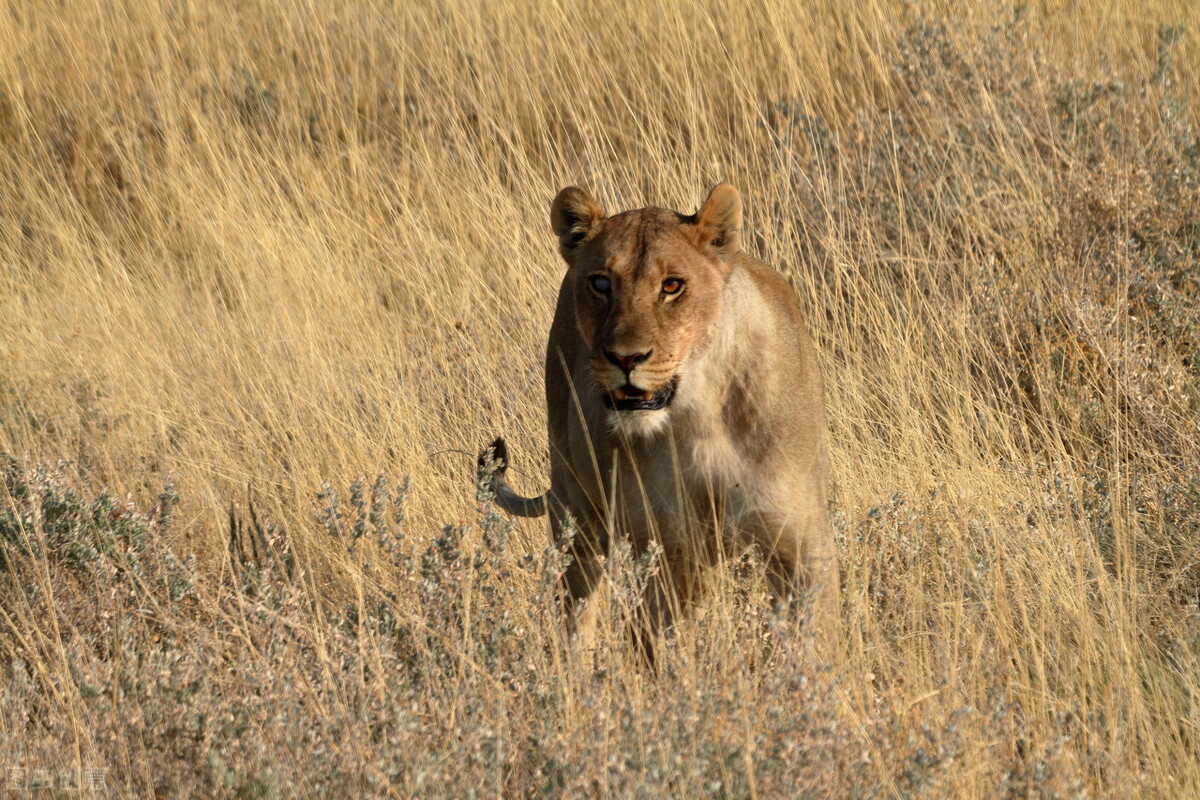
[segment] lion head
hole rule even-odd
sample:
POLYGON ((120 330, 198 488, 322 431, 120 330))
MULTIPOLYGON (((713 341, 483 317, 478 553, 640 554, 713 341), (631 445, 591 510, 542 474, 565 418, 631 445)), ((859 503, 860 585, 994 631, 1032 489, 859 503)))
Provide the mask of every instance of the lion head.
POLYGON ((569 270, 564 288, 573 300, 575 324, 588 352, 592 375, 616 424, 633 429, 654 430, 662 426, 684 378, 687 366, 703 351, 722 315, 724 289, 731 271, 727 260, 738 251, 742 210, 740 197, 734 187, 723 183, 714 188, 700 210, 691 216, 651 206, 609 217, 591 196, 577 186, 561 190, 551 204, 551 221, 569 270))

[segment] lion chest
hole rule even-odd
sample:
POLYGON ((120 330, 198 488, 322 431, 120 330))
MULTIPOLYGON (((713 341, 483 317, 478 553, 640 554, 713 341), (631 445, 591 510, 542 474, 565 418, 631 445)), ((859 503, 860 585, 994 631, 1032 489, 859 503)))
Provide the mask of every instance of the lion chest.
POLYGON ((737 528, 755 510, 757 503, 753 478, 735 442, 723 432, 694 437, 666 434, 651 441, 642 443, 630 454, 635 457, 624 462, 618 491, 625 521, 635 535, 656 529, 667 545, 671 539, 694 536, 698 530, 707 536, 715 527, 723 530, 737 528))

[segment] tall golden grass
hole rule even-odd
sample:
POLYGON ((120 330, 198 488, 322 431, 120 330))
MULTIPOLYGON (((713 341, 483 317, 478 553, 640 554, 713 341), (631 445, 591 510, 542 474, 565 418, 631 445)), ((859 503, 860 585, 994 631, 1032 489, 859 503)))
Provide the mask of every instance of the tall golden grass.
POLYGON ((1198 52, 1196 5, 1185 0, 1051 2, 997 9, 990 3, 597 2, 157 2, 0 6, 0 453, 11 454, 0 591, 0 757, 19 786, 99 771, 119 795, 274 796, 334 791, 399 796, 894 796, 1186 796, 1200 794, 1200 424, 1198 52), (807 663, 743 571, 730 570, 651 676, 613 625, 597 664, 560 642, 544 580, 515 564, 548 544, 543 525, 521 522, 485 582, 465 562, 499 521, 478 515, 473 452, 500 432, 510 440, 518 486, 538 492, 547 484, 541 358, 562 267, 548 229, 547 201, 561 185, 584 184, 612 210, 655 204, 690 212, 718 180, 737 184, 747 202, 747 247, 790 277, 818 340, 827 386, 835 493, 830 506, 843 560, 845 661, 831 668, 807 663), (94 582, 54 554, 51 504, 109 492, 120 501, 103 512, 136 528, 169 480, 181 497, 170 525, 152 515, 142 553, 185 557, 189 588, 177 602, 125 561, 133 533, 95 558, 116 565, 94 582), (420 569, 318 517, 356 478, 411 475, 402 548, 420 569), (255 526, 294 562, 292 573, 229 555, 229 539, 255 526), (496 642, 471 638, 475 608, 496 642))

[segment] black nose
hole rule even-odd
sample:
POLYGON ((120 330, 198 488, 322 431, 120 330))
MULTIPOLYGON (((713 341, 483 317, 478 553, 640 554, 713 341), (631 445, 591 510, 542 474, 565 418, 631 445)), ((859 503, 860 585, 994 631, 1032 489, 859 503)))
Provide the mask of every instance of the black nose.
POLYGON ((643 353, 636 353, 620 355, 609 350, 605 349, 603 352, 606 359, 613 363, 623 370, 627 374, 631 372, 637 365, 645 361, 650 357, 652 350, 649 350, 643 353))

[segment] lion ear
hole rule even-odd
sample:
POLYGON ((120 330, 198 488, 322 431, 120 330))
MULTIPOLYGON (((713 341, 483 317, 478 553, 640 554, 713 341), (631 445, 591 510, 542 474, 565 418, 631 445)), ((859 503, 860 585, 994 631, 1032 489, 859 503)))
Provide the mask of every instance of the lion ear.
POLYGON ((712 189, 702 207, 694 216, 694 227, 697 246, 704 248, 711 248, 723 256, 732 255, 740 250, 740 233, 742 222, 742 203, 738 191, 729 183, 720 183, 712 189))
POLYGON ((605 217, 604 209, 584 189, 573 186, 562 189, 555 197, 551 204, 550 215, 552 227, 560 242, 560 252, 565 256, 595 232, 605 217))

